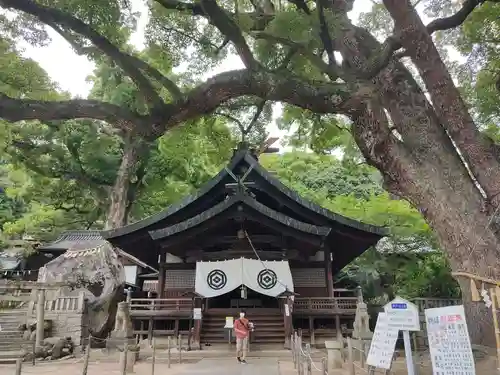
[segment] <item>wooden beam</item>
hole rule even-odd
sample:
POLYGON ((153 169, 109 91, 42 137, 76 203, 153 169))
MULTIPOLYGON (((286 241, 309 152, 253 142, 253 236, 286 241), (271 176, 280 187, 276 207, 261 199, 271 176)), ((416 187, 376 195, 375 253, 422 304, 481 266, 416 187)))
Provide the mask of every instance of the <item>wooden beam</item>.
POLYGON ((159 267, 158 286, 158 293, 157 298, 163 298, 163 297, 165 290, 165 282, 166 270, 164 264, 160 264, 159 267))
POLYGON ((329 246, 325 245, 324 248, 324 260, 325 274, 328 296, 329 297, 334 297, 333 277, 331 253, 329 246))

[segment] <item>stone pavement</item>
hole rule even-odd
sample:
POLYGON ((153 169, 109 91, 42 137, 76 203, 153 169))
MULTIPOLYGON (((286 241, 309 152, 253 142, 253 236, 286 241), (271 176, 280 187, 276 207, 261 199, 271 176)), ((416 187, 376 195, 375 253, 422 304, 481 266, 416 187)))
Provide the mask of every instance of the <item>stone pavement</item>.
MULTIPOLYGON (((165 363, 159 363, 155 365, 155 375, 262 375, 280 375, 278 358, 252 358, 247 365, 240 364, 234 359, 220 359, 203 359, 194 363, 172 364, 170 370, 165 363)), ((75 360, 71 363, 66 362, 54 363, 41 363, 34 366, 30 364, 24 363, 22 369, 22 375, 32 374, 43 375, 61 375, 78 374, 82 374, 83 362, 80 360, 75 360)), ((89 363, 88 375, 119 375, 120 371, 117 363, 95 363, 89 363)), ((138 362, 134 368, 134 375, 151 375, 151 362, 138 362)), ((14 365, 0 365, 0 375, 13 375, 15 367, 14 365)))
MULTIPOLYGON (((201 360, 183 364, 173 363, 170 369, 166 363, 156 363, 154 375, 274 375, 297 375, 297 370, 294 370, 293 363, 289 360, 282 360, 278 358, 249 358, 247 365, 240 364, 233 358, 206 358, 201 360)), ((78 375, 82 374, 83 364, 82 359, 74 359, 53 363, 40 363, 34 366, 28 363, 23 363, 22 371, 22 375, 78 375)), ((90 362, 87 375, 121 375, 118 363, 114 362, 90 362)), ((150 361, 143 361, 135 364, 133 375, 151 375, 152 366, 150 361)), ((0 375, 13 375, 15 372, 15 364, 8 365, 0 365, 0 375)), ((346 375, 345 370, 337 370, 328 375, 346 375)), ((322 375, 314 367, 312 375, 322 375)))
POLYGON ((236 359, 204 359, 195 364, 185 368, 186 372, 182 371, 177 374, 204 375, 254 375, 258 374, 267 375, 279 375, 278 359, 270 358, 253 358, 248 360, 248 364, 241 364, 236 361, 236 359))

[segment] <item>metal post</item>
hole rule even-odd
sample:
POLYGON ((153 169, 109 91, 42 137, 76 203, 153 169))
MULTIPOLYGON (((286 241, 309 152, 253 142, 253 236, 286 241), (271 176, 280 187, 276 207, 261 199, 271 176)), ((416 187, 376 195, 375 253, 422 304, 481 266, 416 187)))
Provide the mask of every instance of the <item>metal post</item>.
POLYGON ((180 333, 178 336, 178 343, 179 359, 179 364, 182 363, 182 338, 180 333))
POLYGON ((405 351, 406 361, 408 373, 408 375, 415 375, 415 371, 414 367, 412 351, 410 338, 409 331, 403 331, 403 335, 405 351))
POLYGON ((311 353, 311 347, 309 343, 307 343, 306 346, 306 351, 305 349, 306 357, 307 371, 307 375, 311 375, 312 373, 311 353))
POLYGON ((152 362, 151 371, 151 375, 154 375, 155 369, 155 365, 156 347, 156 341, 154 337, 153 340, 153 347, 152 362))
POLYGON ((321 371, 322 375, 328 375, 327 368, 327 361, 325 357, 323 357, 321 363, 321 371))
POLYGON ((348 374, 351 375, 355 375, 354 360, 353 352, 352 341, 351 337, 347 337, 347 341, 348 353, 347 358, 348 356, 348 374))
POLYGON ((171 338, 172 337, 168 336, 167 341, 167 360, 168 368, 172 367, 171 366, 171 338))
POLYGON ((88 341, 84 357, 84 362, 83 366, 82 375, 87 375, 88 368, 89 362, 90 353, 91 349, 90 342, 91 344, 91 335, 89 335, 88 341))
POLYGON ((33 340, 32 345, 32 365, 35 366, 36 360, 36 340, 33 340))
POLYGON ((356 349, 360 352, 360 364, 363 369, 365 368, 365 344, 363 340, 361 339, 359 339, 358 342, 359 342, 361 347, 356 349))
POLYGON ((296 357, 296 344, 294 336, 292 333, 290 341, 291 345, 290 345, 292 352, 292 358, 294 366, 294 370, 295 369, 297 368, 296 357))

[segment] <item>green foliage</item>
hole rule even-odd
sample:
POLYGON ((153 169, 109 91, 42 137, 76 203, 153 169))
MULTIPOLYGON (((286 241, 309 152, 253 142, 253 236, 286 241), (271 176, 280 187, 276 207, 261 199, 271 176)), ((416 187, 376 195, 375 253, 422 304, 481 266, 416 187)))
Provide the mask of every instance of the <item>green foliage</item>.
MULTIPOLYGON (((127 182, 129 194, 124 197, 131 220, 137 220, 160 210, 196 189, 219 171, 229 158, 236 139, 241 137, 241 129, 252 122, 252 130, 244 139, 257 146, 267 137, 266 127, 272 119, 272 103, 266 102, 258 121, 251 120, 254 114, 249 108, 260 107, 252 97, 227 102, 219 114, 186 123, 156 140, 146 139, 113 128, 113 124, 84 120, 6 124, 0 122, 0 161, 4 161, 0 199, 0 223, 3 233, 13 237, 28 233, 46 241, 62 230, 77 228, 101 228, 106 219, 110 195, 129 140, 139 156, 127 182)), ((286 105, 278 127, 290 131, 289 145, 311 149, 318 154, 294 153, 278 156, 263 157, 264 163, 288 185, 304 196, 335 212, 369 223, 389 227, 391 235, 378 250, 369 252, 344 271, 348 280, 355 279, 367 289, 376 284, 370 281, 379 279, 382 285, 406 296, 453 294, 446 262, 438 251, 423 255, 423 251, 435 247, 429 228, 418 212, 405 201, 392 199, 382 188, 379 173, 365 165, 350 133, 350 123, 343 117, 313 113, 286 105), (342 156, 342 162, 332 157, 332 152, 342 156), (404 261, 397 257, 404 253, 404 261)), ((226 57, 233 47, 211 22, 176 10, 168 10, 157 2, 149 2, 145 50, 138 52, 128 45, 138 18, 126 0, 38 0, 37 4, 54 7, 76 17, 101 34, 117 47, 146 61, 168 77, 173 77, 172 68, 182 66, 185 72, 174 79, 187 88, 196 83, 226 57)), ((320 40, 317 10, 311 5, 312 15, 307 17, 289 4, 276 4, 277 14, 269 20, 262 16, 265 26, 260 29, 268 38, 253 40, 255 18, 243 13, 256 11, 250 0, 221 0, 217 3, 236 21, 261 64, 270 71, 280 68, 292 48, 300 52, 292 55, 283 71, 309 81, 330 81, 316 66, 323 63, 324 51, 320 40), (303 55, 315 53, 320 60, 313 63, 303 55), (277 44, 272 38, 290 41, 277 44)), ((8 16, 0 15, 0 92, 15 97, 38 99, 58 99, 69 95, 59 92, 43 70, 33 61, 23 58, 14 47, 20 39, 39 46, 50 41, 41 22, 21 13, 13 12, 8 16)), ((89 80, 94 85, 90 97, 127 108, 142 114, 149 113, 150 105, 129 77, 112 61, 102 55, 89 40, 65 28, 56 26, 56 31, 67 39, 78 53, 86 55, 96 63, 96 69, 89 80)), ((491 83, 494 74, 484 70, 471 83, 476 91, 471 95, 483 116, 495 117, 499 107, 491 83)), ((370 14, 362 15, 361 22, 377 30, 376 36, 387 34, 392 26, 384 7, 376 3, 370 14)), ((475 52, 486 36, 484 26, 476 22, 464 28, 463 51, 475 52), (477 34, 482 36, 480 42, 472 38, 477 34)), ((331 35, 334 39, 345 21, 326 10, 331 35)), ((493 71, 497 69, 496 51, 482 48, 479 55, 493 71)), ((448 0, 423 1, 437 15, 448 0)), ((498 18, 484 14, 478 19, 497 31, 498 18)), ((163 87, 158 93, 168 104, 172 95, 163 87)), ((496 140, 497 132, 491 120, 487 133, 496 140)), ((188 6, 200 6, 198 2, 187 2, 188 6)))
POLYGON ((337 275, 337 285, 348 287, 362 286, 366 297, 374 302, 382 302, 376 299, 384 294, 389 297, 398 294, 407 298, 422 297, 455 297, 460 289, 452 277, 444 254, 436 250, 436 245, 430 229, 420 214, 406 201, 393 199, 382 189, 379 172, 364 164, 342 163, 332 156, 298 152, 293 152, 282 155, 267 155, 261 158, 262 165, 277 174, 281 181, 304 196, 332 211, 363 222, 389 228, 390 236, 381 242, 377 248, 368 251, 349 265, 337 275))
POLYGON ((144 179, 144 187, 138 195, 132 210, 133 219, 140 219, 158 212, 169 205, 178 201, 198 188, 220 171, 230 158, 234 142, 230 132, 224 123, 213 118, 203 118, 185 125, 168 133, 159 140, 157 149, 153 150, 147 173, 144 179))

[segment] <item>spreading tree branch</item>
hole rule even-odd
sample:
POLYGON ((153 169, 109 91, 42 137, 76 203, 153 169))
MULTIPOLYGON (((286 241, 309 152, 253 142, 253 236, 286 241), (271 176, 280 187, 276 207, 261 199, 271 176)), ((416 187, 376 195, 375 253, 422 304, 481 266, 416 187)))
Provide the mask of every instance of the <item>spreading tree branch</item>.
POLYGON ((121 51, 106 38, 84 22, 61 10, 45 6, 37 3, 32 0, 0 0, 0 5, 5 9, 15 9, 30 14, 49 26, 58 25, 57 31, 73 45, 75 45, 74 41, 68 40, 67 34, 61 28, 67 28, 88 39, 107 56, 111 59, 130 76, 147 100, 155 106, 162 107, 163 101, 158 94, 149 80, 142 74, 141 69, 136 66, 134 57, 121 51))
MULTIPOLYGON (((365 79, 370 79, 377 75, 381 70, 385 68, 392 58, 400 58, 406 55, 405 53, 395 54, 393 53, 402 47, 399 35, 392 35, 385 40, 379 49, 360 72, 359 77, 365 79)), ((456 13, 449 17, 439 18, 432 21, 426 26, 428 32, 431 36, 434 32, 448 30, 460 26, 477 7, 487 1, 496 3, 500 3, 500 0, 465 0, 461 7, 456 13)))
MULTIPOLYGON (((84 169, 78 152, 76 148, 66 145, 66 147, 78 165, 78 172, 69 171, 64 168, 62 170, 56 170, 53 164, 49 170, 41 168, 38 164, 31 162, 25 155, 21 157, 29 167, 34 171, 42 175, 49 177, 60 178, 64 177, 86 182, 88 184, 93 186, 112 185, 111 181, 106 181, 91 175, 84 169)), ((18 149, 37 156, 44 154, 50 155, 54 157, 62 164, 66 163, 63 156, 56 152, 53 146, 49 144, 41 145, 37 145, 29 141, 13 140, 10 144, 18 149)))
POLYGON ((336 63, 333 50, 333 42, 330 36, 324 12, 323 0, 316 0, 316 6, 318 9, 318 14, 320 25, 320 38, 327 53, 329 66, 334 66, 336 63))
POLYGON ((165 87, 172 95, 175 100, 179 100, 182 96, 182 93, 180 89, 174 82, 164 75, 158 70, 143 60, 135 56, 131 55, 129 57, 132 63, 147 74, 152 78, 165 87))
POLYGON ((266 102, 267 101, 263 100, 258 104, 257 109, 249 125, 244 129, 243 133, 243 137, 246 137, 244 136, 248 135, 255 125, 260 117, 264 108, 266 102))
POLYGON ((204 12, 208 17, 209 21, 227 38, 232 42, 238 54, 247 68, 254 69, 258 67, 259 65, 255 59, 239 27, 233 19, 217 4, 216 0, 201 0, 201 5, 204 12))
POLYGON ((320 113, 337 113, 348 114, 362 102, 374 94, 370 86, 355 83, 350 85, 341 83, 318 81, 306 81, 291 74, 277 74, 262 70, 255 71, 245 69, 226 72, 214 76, 185 94, 181 100, 167 104, 162 108, 153 108, 152 114, 143 116, 118 106, 93 100, 44 101, 16 99, 0 94, 0 118, 13 122, 23 120, 39 120, 43 121, 88 118, 102 120, 116 125, 120 129, 143 136, 148 140, 161 136, 167 130, 189 120, 214 112, 218 106, 232 99, 244 96, 251 96, 272 101, 281 101, 320 113))
POLYGON ((218 116, 224 117, 237 124, 238 127, 242 134, 245 132, 245 127, 241 121, 235 117, 229 114, 222 112, 215 112, 214 114, 218 116))
POLYGON ((166 9, 176 10, 181 12, 190 14, 194 16, 206 16, 200 3, 196 2, 197 3, 190 3, 174 0, 155 0, 158 4, 162 5, 166 9))
POLYGON ((427 31, 431 34, 437 31, 442 31, 454 28, 459 26, 464 23, 470 14, 480 5, 487 1, 499 4, 500 0, 465 0, 463 3, 461 8, 454 14, 448 17, 440 18, 434 20, 427 25, 427 31))
POLYGON ((323 73, 327 75, 333 82, 338 78, 345 78, 346 73, 341 70, 336 64, 332 65, 325 63, 321 57, 315 54, 311 51, 306 46, 302 44, 291 40, 287 38, 277 36, 264 32, 255 32, 251 35, 257 39, 261 39, 266 40, 284 45, 296 50, 300 54, 307 59, 319 70, 323 73))
POLYGON ((371 87, 363 85, 350 86, 346 84, 320 81, 305 81, 293 75, 284 75, 263 71, 250 71, 245 69, 231 71, 219 74, 199 86, 186 95, 185 100, 174 105, 168 105, 163 114, 161 125, 155 127, 154 135, 162 134, 170 128, 188 119, 211 113, 221 104, 238 97, 245 96, 253 96, 272 101, 281 101, 320 113, 338 113, 349 114, 363 101, 374 94, 371 87))
POLYGON ((140 127, 145 128, 150 126, 151 120, 150 116, 142 116, 125 108, 96 100, 87 100, 79 99, 64 101, 48 101, 12 98, 4 94, 0 93, 0 117, 11 122, 15 122, 23 120, 37 120, 44 121, 86 118, 101 120, 112 124, 125 131, 133 131, 140 127))

